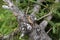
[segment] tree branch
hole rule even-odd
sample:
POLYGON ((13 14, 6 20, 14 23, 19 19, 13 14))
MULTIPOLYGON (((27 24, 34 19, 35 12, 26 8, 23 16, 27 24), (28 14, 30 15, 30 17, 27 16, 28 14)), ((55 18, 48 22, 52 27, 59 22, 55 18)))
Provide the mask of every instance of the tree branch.
POLYGON ((52 18, 52 15, 50 13, 51 13, 53 12, 49 12, 49 13, 50 15, 46 17, 47 18, 43 20, 40 24, 41 30, 45 29, 48 23, 48 20, 49 22, 52 18))
POLYGON ((24 12, 21 11, 23 10, 19 10, 19 8, 15 6, 11 0, 2 0, 7 3, 9 8, 14 14, 16 16, 20 15, 18 16, 24 16, 24 12))
MULTIPOLYGON (((40 6, 41 5, 35 4, 34 9, 33 7, 33 11, 30 16, 33 21, 36 20, 35 14, 39 12, 40 6)), ((38 3, 44 2, 44 0, 37 0, 37 4, 38 3)))

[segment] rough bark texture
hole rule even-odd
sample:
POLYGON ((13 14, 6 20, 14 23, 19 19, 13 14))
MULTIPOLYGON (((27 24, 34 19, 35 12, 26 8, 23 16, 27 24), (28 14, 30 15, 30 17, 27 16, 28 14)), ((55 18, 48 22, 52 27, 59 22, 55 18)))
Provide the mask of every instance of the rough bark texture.
MULTIPOLYGON (((24 13, 24 11, 18 9, 18 7, 17 7, 13 4, 14 3, 10 1, 12 0, 4 0, 4 3, 5 1, 8 5, 8 9, 10 9, 16 17, 18 22, 19 28, 19 29, 7 36, 3 36, 2 38, 4 38, 1 40, 8 38, 7 40, 13 40, 13 36, 15 33, 20 32, 21 32, 21 34, 20 38, 24 36, 25 34, 29 34, 29 40, 52 40, 45 31, 46 25, 47 27, 48 21, 50 21, 52 18, 52 14, 51 16, 52 12, 47 13, 50 14, 46 17, 47 16, 42 17, 45 18, 40 24, 37 24, 36 21, 37 20, 35 14, 36 13, 38 13, 40 8, 40 5, 36 4, 35 5, 33 9, 33 13, 32 11, 31 15, 26 15, 28 14, 24 13), (9 38, 11 38, 12 36, 12 39, 9 38)), ((46 0, 37 0, 38 3, 44 2, 46 0)))

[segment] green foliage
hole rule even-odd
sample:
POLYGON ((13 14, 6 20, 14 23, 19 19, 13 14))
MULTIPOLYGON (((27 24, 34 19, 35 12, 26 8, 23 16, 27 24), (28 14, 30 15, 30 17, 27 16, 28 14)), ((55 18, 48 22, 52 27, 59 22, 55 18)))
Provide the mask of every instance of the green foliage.
MULTIPOLYGON (((60 40, 60 3, 54 3, 54 0, 47 0, 43 3, 41 4, 43 5, 40 5, 40 4, 35 1, 37 0, 21 0, 16 4, 15 2, 16 5, 17 7, 18 5, 19 9, 23 9, 25 12, 28 6, 29 8, 28 14, 30 14, 32 12, 32 8, 35 6, 32 4, 37 4, 41 6, 41 8, 39 11, 39 14, 36 14, 37 19, 38 19, 43 16, 49 13, 49 10, 50 12, 52 8, 53 8, 52 12, 53 10, 53 15, 52 13, 53 17, 51 21, 49 21, 50 29, 52 26, 52 30, 49 34, 52 38, 54 40, 60 40)), ((15 28, 16 28, 18 24, 16 20, 15 16, 13 16, 12 12, 10 10, 6 10, 1 8, 2 4, 4 4, 2 0, 0 0, 0 9, 1 7, 0 12, 0 34, 2 35, 6 35, 13 31, 14 29, 15 28)), ((18 34, 16 38, 19 40, 18 37, 18 34)), ((24 38, 20 39, 20 40, 24 40, 24 38)), ((26 39, 28 38, 27 36, 26 39)), ((14 2, 16 1, 14 0, 14 2)), ((16 40, 16 39, 15 38, 15 40, 16 40)))
POLYGON ((8 34, 13 31, 14 28, 17 27, 17 23, 16 19, 13 15, 9 10, 6 10, 2 11, 1 9, 0 18, 0 33, 4 34, 8 34))

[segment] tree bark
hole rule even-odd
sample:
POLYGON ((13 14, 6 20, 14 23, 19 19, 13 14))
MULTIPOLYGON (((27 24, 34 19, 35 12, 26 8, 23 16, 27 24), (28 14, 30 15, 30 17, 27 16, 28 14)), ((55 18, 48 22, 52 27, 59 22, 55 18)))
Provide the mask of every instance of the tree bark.
MULTIPOLYGON (((9 10, 11 10, 16 17, 18 22, 19 30, 17 30, 17 32, 16 32, 17 33, 17 32, 21 32, 22 33, 21 35, 20 38, 23 37, 25 34, 29 34, 29 40, 52 40, 45 31, 45 29, 47 25, 49 20, 50 21, 52 19, 52 15, 51 15, 52 12, 50 12, 48 13, 49 15, 46 17, 47 18, 42 21, 40 24, 38 24, 36 22, 37 19, 36 18, 35 14, 39 12, 39 9, 40 9, 40 5, 37 4, 34 4, 35 5, 33 9, 33 12, 31 13, 31 15, 27 15, 27 14, 25 14, 25 12, 21 10, 19 10, 19 8, 13 4, 13 2, 11 0, 4 0, 4 2, 6 2, 8 5, 9 10), (50 14, 49 13, 50 13, 50 14)), ((8 40, 10 40, 10 37, 13 37, 14 34, 15 34, 15 32, 11 33, 12 34, 7 36, 6 38, 8 38, 8 40)), ((44 2, 45 0, 37 0, 38 3, 44 2)), ((3 37, 3 39, 6 39, 3 37)), ((45 17, 45 16, 44 16, 45 17)), ((12 39, 13 40, 13 39, 12 39)))

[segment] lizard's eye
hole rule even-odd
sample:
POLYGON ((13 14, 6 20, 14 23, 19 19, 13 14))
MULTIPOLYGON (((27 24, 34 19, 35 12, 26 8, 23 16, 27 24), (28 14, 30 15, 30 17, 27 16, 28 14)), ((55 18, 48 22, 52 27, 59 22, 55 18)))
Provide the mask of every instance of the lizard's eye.
POLYGON ((30 24, 27 24, 27 29, 29 30, 33 29, 32 28, 30 24))

